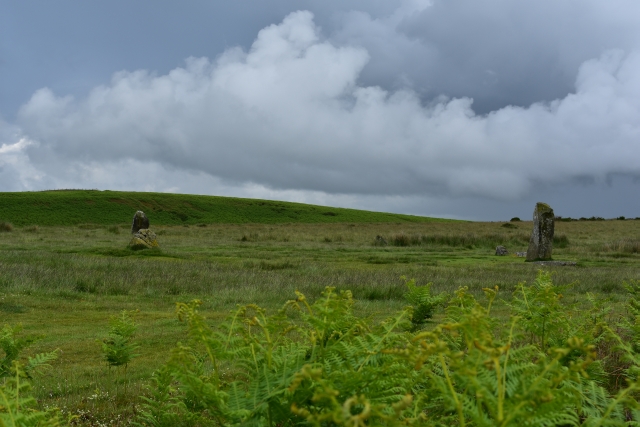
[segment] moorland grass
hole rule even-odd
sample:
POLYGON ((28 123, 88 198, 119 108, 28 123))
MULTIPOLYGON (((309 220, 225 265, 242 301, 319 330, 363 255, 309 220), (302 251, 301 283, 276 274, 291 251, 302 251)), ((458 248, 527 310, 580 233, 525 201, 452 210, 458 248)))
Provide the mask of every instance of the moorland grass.
POLYGON ((291 223, 342 223, 346 222, 365 223, 451 221, 442 219, 416 216, 320 206, 297 203, 226 197, 176 194, 87 190, 58 190, 38 192, 0 192, 0 221, 11 221, 16 227, 37 224, 41 226, 98 225, 110 225, 122 223, 123 218, 132 218, 136 210, 142 210, 151 218, 154 225, 190 225, 258 223, 274 224, 291 223))
MULTIPOLYGON (((238 304, 257 303, 271 311, 278 308, 298 290, 314 300, 327 285, 354 291, 357 314, 381 318, 406 306, 404 276, 415 279, 418 286, 433 282, 432 291, 451 293, 463 285, 480 298, 484 287, 500 286, 500 297, 508 301, 519 282, 532 283, 541 267, 514 256, 495 257, 495 245, 504 244, 511 253, 526 250, 532 222, 514 222, 514 227, 503 227, 501 223, 446 222, 337 223, 309 224, 218 224, 169 226, 158 224, 151 216, 152 228, 158 233, 161 250, 135 251, 127 250, 130 211, 123 219, 102 225, 83 222, 74 226, 16 226, 12 232, 0 234, 0 323, 24 324, 26 332, 45 336, 25 356, 59 347, 61 354, 51 370, 34 380, 36 395, 42 406, 58 406, 68 414, 78 415, 78 425, 124 425, 135 415, 138 395, 144 394, 153 370, 162 365, 177 342, 186 338, 174 313, 175 301, 203 300, 202 311, 212 323, 222 318, 238 304), (101 357, 101 342, 109 332, 109 318, 124 310, 137 310, 138 331, 134 338, 140 355, 129 364, 127 375, 128 386, 125 393, 124 377, 115 369, 110 370, 101 357), (408 236, 409 245, 395 245, 393 236, 408 236), (376 235, 390 242, 385 246, 376 245, 376 235)), ((566 301, 583 304, 585 292, 594 292, 600 299, 609 298, 617 308, 625 300, 623 283, 640 279, 640 254, 627 249, 640 239, 640 221, 580 221, 556 223, 556 233, 563 241, 554 251, 554 259, 577 261, 578 267, 552 267, 554 284, 569 285, 566 301)), ((496 305, 496 313, 506 312, 504 304, 496 305)))

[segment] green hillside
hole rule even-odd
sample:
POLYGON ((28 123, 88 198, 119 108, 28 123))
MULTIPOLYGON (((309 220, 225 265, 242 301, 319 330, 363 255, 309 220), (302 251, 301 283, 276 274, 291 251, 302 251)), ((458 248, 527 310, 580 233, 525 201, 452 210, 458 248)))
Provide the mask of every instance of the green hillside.
POLYGON ((225 197, 177 194, 86 190, 61 190, 38 192, 0 192, 0 222, 5 221, 17 226, 35 225, 46 226, 73 225, 88 223, 106 225, 126 223, 131 220, 136 210, 144 210, 152 224, 164 225, 234 223, 261 223, 265 224, 288 223, 337 223, 341 222, 366 223, 447 221, 442 219, 350 209, 326 207, 297 203, 225 197))

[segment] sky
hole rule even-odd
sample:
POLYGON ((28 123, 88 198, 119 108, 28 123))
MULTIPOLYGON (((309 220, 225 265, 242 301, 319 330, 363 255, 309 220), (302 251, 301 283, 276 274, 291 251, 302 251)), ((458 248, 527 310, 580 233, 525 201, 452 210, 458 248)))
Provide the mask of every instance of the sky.
POLYGON ((27 191, 68 188, 169 192, 260 198, 450 218, 499 221, 515 216, 530 220, 536 201, 548 202, 559 217, 640 217, 640 3, 636 0, 539 0, 531 3, 508 0, 266 0, 211 1, 113 0, 109 2, 31 0, 27 2, 0 0, 0 191, 27 191))

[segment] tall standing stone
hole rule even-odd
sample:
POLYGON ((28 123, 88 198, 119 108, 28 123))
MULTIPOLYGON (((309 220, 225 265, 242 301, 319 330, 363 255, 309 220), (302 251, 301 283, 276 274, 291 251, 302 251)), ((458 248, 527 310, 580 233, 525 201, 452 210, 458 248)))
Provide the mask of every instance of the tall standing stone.
POLYGON ((137 233, 139 230, 144 229, 148 229, 149 227, 149 221, 147 217, 144 212, 140 211, 137 211, 134 216, 131 231, 132 235, 133 234, 137 233))
POLYGON ((533 229, 530 240, 529 246, 527 252, 526 261, 550 260, 552 255, 552 247, 554 232, 554 213, 552 208, 548 205, 539 201, 536 205, 533 216, 533 229))

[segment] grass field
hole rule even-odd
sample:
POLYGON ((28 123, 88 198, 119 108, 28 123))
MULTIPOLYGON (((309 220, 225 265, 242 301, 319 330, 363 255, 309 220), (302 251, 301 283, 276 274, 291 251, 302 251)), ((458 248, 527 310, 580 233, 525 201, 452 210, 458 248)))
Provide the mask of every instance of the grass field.
MULTIPOLYGON (((175 301, 203 300, 202 310, 213 323, 238 304, 255 303, 274 311, 299 290, 314 299, 327 285, 354 291, 357 313, 379 318, 406 305, 403 275, 421 285, 432 281, 434 292, 452 292, 463 285, 479 296, 483 287, 499 286, 501 298, 508 300, 519 281, 532 282, 540 267, 513 256, 495 257, 495 245, 504 244, 511 253, 526 250, 532 222, 490 223, 448 221, 293 204, 217 198, 209 203, 221 208, 213 213, 207 211, 205 198, 164 194, 156 204, 152 203, 154 195, 107 192, 48 192, 44 193, 15 193, 15 200, 1 195, 0 221, 12 222, 13 230, 0 233, 0 324, 23 324, 26 333, 44 336, 28 350, 27 355, 59 347, 62 353, 51 369, 34 380, 36 395, 42 406, 58 406, 69 414, 79 414, 78 425, 125 425, 136 411, 137 397, 145 392, 151 373, 167 359, 171 347, 184 338, 183 327, 174 314, 175 301), (125 310, 136 310, 138 356, 128 368, 126 394, 123 373, 108 369, 101 357, 101 340, 107 335, 109 318, 125 310), (130 251, 127 247, 131 217, 138 207, 147 211, 162 248, 157 251, 130 251), (167 212, 191 205, 199 216, 188 214, 185 222, 167 212), (301 212, 296 219, 278 217, 276 206, 301 212), (102 217, 91 216, 93 206, 114 208, 102 217), (95 198, 95 205, 81 201, 85 193, 95 198), (39 205, 52 210, 48 221, 39 205), (382 236, 388 245, 377 244, 376 236, 382 236)), ((640 279, 640 220, 557 222, 554 259, 578 261, 577 267, 552 267, 554 283, 571 286, 566 300, 582 304, 584 292, 592 292, 619 305, 624 300, 623 282, 640 279)))
POLYGON ((0 193, 0 221, 7 221, 17 226, 37 225, 42 226, 77 225, 85 223, 105 225, 120 224, 124 218, 133 217, 132 211, 142 210, 153 219, 153 225, 195 225, 201 223, 231 224, 252 223, 280 224, 285 223, 335 223, 354 222, 358 223, 387 222, 427 222, 444 220, 424 217, 309 205, 305 204, 254 199, 157 193, 143 193, 89 190, 58 190, 41 192, 0 193))

